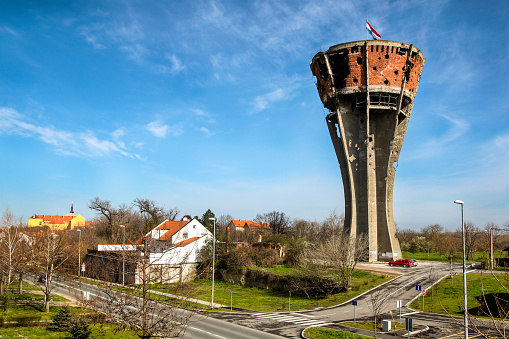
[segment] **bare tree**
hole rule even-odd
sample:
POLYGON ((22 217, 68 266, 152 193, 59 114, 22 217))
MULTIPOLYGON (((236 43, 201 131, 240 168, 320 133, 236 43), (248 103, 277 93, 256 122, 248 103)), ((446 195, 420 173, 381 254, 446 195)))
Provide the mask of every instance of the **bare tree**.
POLYGON ((0 273, 1 277, 0 282, 0 294, 4 295, 6 289, 10 286, 14 279, 15 274, 20 270, 22 265, 27 260, 23 260, 26 258, 23 252, 23 244, 26 240, 26 236, 21 231, 21 227, 22 223, 21 219, 17 219, 9 209, 7 209, 2 213, 0 235, 0 273))
POLYGON ((270 228, 274 234, 285 234, 287 229, 290 224, 290 217, 286 216, 284 212, 272 211, 272 212, 261 214, 257 214, 255 221, 260 222, 264 222, 269 224, 270 228))
POLYGON ((354 269, 359 261, 363 260, 367 257, 368 249, 368 240, 363 236, 358 234, 357 238, 353 238, 345 228, 341 228, 337 233, 337 237, 334 240, 330 238, 323 242, 308 246, 303 252, 299 260, 301 268, 314 270, 332 278, 336 282, 341 290, 345 290, 349 287, 354 269))
POLYGON ((441 225, 437 224, 433 224, 426 227, 421 230, 421 234, 426 238, 428 249, 431 248, 431 249, 436 251, 439 247, 439 243, 442 235, 444 231, 444 229, 441 225))
MULTIPOLYGON (((464 226, 465 232, 465 250, 468 258, 469 256, 472 261, 473 259, 473 253, 481 243, 482 235, 482 231, 471 222, 467 222, 466 221, 464 226)), ((458 232, 462 232, 459 229, 458 232)))
POLYGON ((49 304, 51 296, 55 286, 52 282, 56 274, 69 257, 71 253, 68 250, 70 243, 68 239, 69 232, 63 231, 56 233, 54 233, 47 230, 37 234, 33 238, 34 246, 33 264, 38 270, 43 272, 40 276, 36 283, 45 295, 45 308, 46 312, 49 312, 49 304))
MULTIPOLYGON (((186 262, 191 251, 183 253, 178 245, 169 247, 161 252, 161 245, 149 238, 142 240, 143 245, 137 245, 137 251, 129 251, 125 259, 129 267, 136 268, 135 280, 130 280, 128 286, 128 293, 113 288, 112 284, 106 282, 101 284, 100 288, 104 297, 94 299, 89 302, 92 307, 105 311, 108 315, 124 324, 136 333, 139 338, 146 339, 153 337, 181 337, 191 322, 191 317, 195 314, 182 308, 188 304, 187 298, 188 290, 181 284, 166 286, 174 298, 165 298, 164 302, 157 300, 162 297, 150 289, 153 283, 164 284, 180 280, 182 276, 182 268, 178 264, 162 267, 158 262, 158 258, 173 256, 172 260, 176 260, 182 264, 186 262)), ((119 255, 110 257, 114 261, 118 260, 119 255)), ((108 265, 103 268, 107 269, 108 265)))
POLYGON ((145 223, 145 227, 144 231, 147 232, 154 227, 162 222, 167 219, 167 220, 174 221, 180 212, 178 208, 174 208, 167 211, 162 207, 158 206, 156 202, 152 200, 136 198, 133 203, 134 205, 138 207, 141 213, 144 217, 145 223))
POLYGON ((383 319, 379 316, 382 314, 385 307, 389 299, 390 290, 384 289, 385 288, 380 288, 369 294, 367 303, 369 308, 372 312, 374 321, 374 337, 377 338, 377 326, 383 319))

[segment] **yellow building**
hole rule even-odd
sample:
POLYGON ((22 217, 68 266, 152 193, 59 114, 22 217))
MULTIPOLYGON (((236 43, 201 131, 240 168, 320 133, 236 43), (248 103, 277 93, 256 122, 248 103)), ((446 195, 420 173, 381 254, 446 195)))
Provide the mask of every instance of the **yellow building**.
POLYGON ((48 226, 52 231, 59 230, 65 230, 69 229, 72 230, 77 227, 82 227, 86 226, 86 220, 83 216, 79 215, 75 215, 73 209, 73 205, 71 205, 71 210, 69 214, 63 215, 39 215, 35 214, 28 219, 28 227, 41 227, 48 226))

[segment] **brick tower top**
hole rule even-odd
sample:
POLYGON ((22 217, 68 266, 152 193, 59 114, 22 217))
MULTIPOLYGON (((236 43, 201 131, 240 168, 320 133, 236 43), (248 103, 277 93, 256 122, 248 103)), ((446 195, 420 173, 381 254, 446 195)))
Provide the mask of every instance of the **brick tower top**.
POLYGON ((403 105, 413 102, 418 88, 420 78, 425 61, 422 52, 412 45, 400 42, 383 40, 366 40, 345 43, 333 46, 326 52, 320 52, 315 55, 310 65, 312 72, 316 77, 318 91, 323 104, 327 109, 334 110, 337 96, 359 96, 359 100, 365 100, 365 95, 367 91, 380 94, 377 100, 373 100, 370 105, 379 108, 395 108, 399 94, 403 94, 403 105))

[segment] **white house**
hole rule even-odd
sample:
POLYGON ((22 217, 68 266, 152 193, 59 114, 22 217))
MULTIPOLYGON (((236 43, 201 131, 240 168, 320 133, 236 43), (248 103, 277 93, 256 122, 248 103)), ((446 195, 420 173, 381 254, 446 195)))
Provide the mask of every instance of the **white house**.
MULTIPOLYGON (((144 236, 131 245, 98 245, 98 251, 113 251, 117 252, 126 251, 137 251, 142 257, 146 248, 149 252, 149 257, 150 267, 149 267, 151 283, 163 283, 183 281, 188 281, 193 279, 198 261, 198 255, 212 238, 212 233, 205 228, 197 219, 190 220, 172 221, 166 220, 153 229, 144 236)), ((135 272, 135 283, 140 283, 139 272, 135 272)))

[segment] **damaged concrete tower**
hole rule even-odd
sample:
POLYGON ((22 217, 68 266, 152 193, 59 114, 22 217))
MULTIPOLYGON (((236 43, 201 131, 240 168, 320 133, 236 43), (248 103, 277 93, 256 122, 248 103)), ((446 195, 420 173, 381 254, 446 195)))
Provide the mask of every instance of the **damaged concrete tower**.
POLYGON ((352 236, 363 234, 369 238, 369 261, 388 260, 401 258, 400 244, 395 237, 395 227, 393 215, 393 190, 396 167, 425 61, 421 52, 412 45, 400 42, 379 40, 367 40, 341 44, 330 47, 328 51, 316 54, 310 65, 312 71, 317 80, 317 87, 323 106, 330 111, 326 118, 329 131, 342 174, 345 202, 345 226, 349 228, 352 236))

